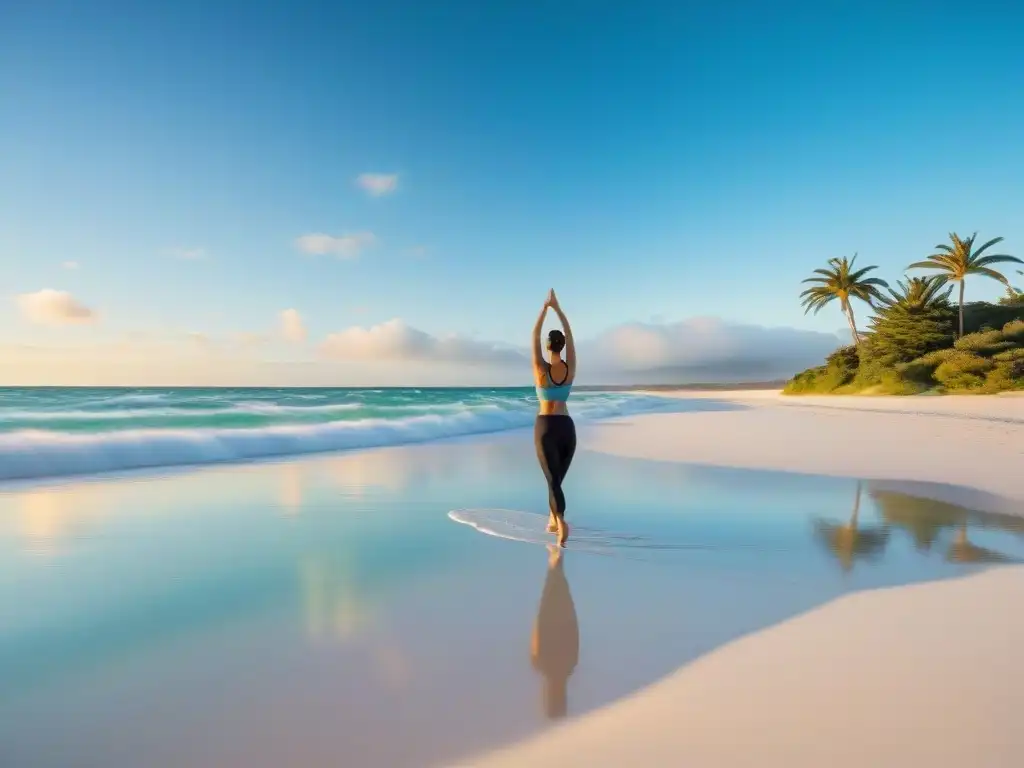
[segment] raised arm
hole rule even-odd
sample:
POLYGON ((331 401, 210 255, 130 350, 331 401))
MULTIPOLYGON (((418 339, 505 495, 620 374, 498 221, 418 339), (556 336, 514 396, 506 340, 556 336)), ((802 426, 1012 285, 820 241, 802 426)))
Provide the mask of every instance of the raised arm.
POLYGON ((557 299, 552 291, 553 300, 549 303, 560 320, 566 340, 566 344, 564 360, 569 368, 570 375, 574 377, 576 370, 576 354, 573 336, 570 324, 557 299))
POLYGON ((535 372, 541 368, 543 364, 543 353, 541 343, 541 334, 544 320, 549 306, 546 302, 542 308, 537 319, 533 330, 532 361, 535 372))

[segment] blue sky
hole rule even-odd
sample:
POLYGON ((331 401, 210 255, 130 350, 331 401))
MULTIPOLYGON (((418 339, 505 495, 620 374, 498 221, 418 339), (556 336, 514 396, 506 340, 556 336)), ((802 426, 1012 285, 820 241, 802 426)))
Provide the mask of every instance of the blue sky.
MULTIPOLYGON (((1024 13, 1005 3, 776 3, 452 2, 297 3, 235 2, 96 2, 7 3, 0 12, 0 272, 9 300, 0 317, 0 341, 9 345, 101 349, 129 338, 192 333, 216 340, 279 333, 279 312, 296 308, 308 335, 300 348, 255 349, 258 359, 317 361, 327 335, 402 319, 394 361, 411 349, 425 357, 412 332, 522 345, 548 286, 557 288, 579 337, 599 339, 627 323, 669 324, 709 316, 731 324, 782 326, 831 334, 845 325, 837 309, 806 318, 798 304, 799 281, 828 257, 854 253, 892 280, 952 230, 1006 236, 1005 251, 1024 256, 1024 147, 1019 139, 1024 107, 1024 13), (63 291, 96 313, 97 321, 56 327, 28 323, 15 297, 45 289, 63 291), (303 254, 296 240, 314 234, 372 233, 356 257, 303 254), (396 175, 391 193, 373 196, 355 181, 363 173, 396 175)), ((974 280, 968 298, 995 298, 1001 287, 974 280)))

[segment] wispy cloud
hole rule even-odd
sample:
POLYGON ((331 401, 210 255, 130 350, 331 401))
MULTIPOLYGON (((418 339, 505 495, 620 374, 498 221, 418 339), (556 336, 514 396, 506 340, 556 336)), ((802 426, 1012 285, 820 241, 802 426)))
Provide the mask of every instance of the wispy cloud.
POLYGON ((31 322, 43 325, 63 325, 84 324, 94 322, 96 318, 96 312, 80 302, 67 292, 53 289, 44 289, 36 292, 19 295, 17 301, 23 316, 31 322))
POLYGON ((79 269, 80 265, 77 261, 69 260, 62 262, 61 266, 67 270, 75 270, 79 269))
POLYGON ((393 193, 398 188, 398 174, 363 173, 358 176, 356 180, 357 185, 359 186, 372 196, 379 197, 393 193))
POLYGON ((316 255, 332 254, 340 258, 356 258, 363 249, 372 245, 376 242, 377 238, 372 232, 364 231, 365 232, 347 233, 337 236, 321 233, 306 234, 296 239, 296 246, 303 252, 316 255))
POLYGON ((525 363, 525 354, 520 350, 506 345, 484 342, 457 335, 438 337, 410 326, 400 319, 396 318, 368 328, 356 326, 329 335, 322 345, 320 351, 325 357, 342 360, 391 361, 412 360, 444 362, 525 363))
POLYGON ((165 253, 170 256, 185 260, 197 260, 205 258, 206 252, 204 248, 198 247, 186 248, 180 247, 166 249, 165 253))
POLYGON ((307 332, 300 314, 295 308, 284 309, 280 314, 281 332, 285 339, 294 343, 304 342, 307 336, 307 332))
POLYGON ((427 247, 423 245, 415 245, 405 250, 406 254, 411 257, 419 259, 425 258, 428 255, 429 251, 427 247))

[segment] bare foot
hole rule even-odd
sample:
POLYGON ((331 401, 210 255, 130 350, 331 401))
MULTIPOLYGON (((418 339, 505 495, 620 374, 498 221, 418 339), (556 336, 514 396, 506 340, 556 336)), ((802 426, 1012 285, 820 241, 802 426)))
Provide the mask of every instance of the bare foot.
POLYGON ((556 533, 558 529, 556 521, 554 517, 551 517, 548 523, 546 528, 547 532, 552 533, 556 533))
POLYGON ((565 543, 569 536, 570 528, 568 524, 563 520, 559 520, 558 531, 558 537, 557 542, 560 547, 564 547, 565 543))

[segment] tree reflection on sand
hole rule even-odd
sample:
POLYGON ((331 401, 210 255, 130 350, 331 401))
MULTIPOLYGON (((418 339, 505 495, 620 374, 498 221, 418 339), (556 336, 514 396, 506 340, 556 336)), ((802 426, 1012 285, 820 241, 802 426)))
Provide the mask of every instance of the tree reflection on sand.
POLYGON ((1012 562, 1013 558, 997 551, 975 545, 968 540, 968 530, 966 519, 957 534, 955 540, 951 543, 947 553, 947 561, 961 563, 991 563, 1012 562))
POLYGON ((883 519, 891 526, 903 529, 909 533, 920 551, 929 552, 945 532, 958 529, 955 539, 948 548, 947 561, 961 563, 986 563, 1011 562, 1013 558, 993 550, 976 546, 968 540, 968 528, 998 531, 1024 537, 1024 517, 1013 515, 972 510, 961 506, 890 491, 871 490, 870 495, 883 519))
POLYGON ((868 492, 883 519, 890 525, 903 530, 910 534, 918 550, 924 552, 930 551, 945 529, 951 529, 961 525, 967 521, 970 511, 960 506, 890 491, 872 490, 868 492))
POLYGON ((884 552, 889 538, 889 530, 887 526, 861 526, 859 522, 860 507, 863 488, 863 484, 858 482, 852 511, 849 521, 843 525, 822 519, 815 520, 815 528, 818 540, 835 555, 844 572, 849 572, 857 559, 875 559, 884 552))
POLYGON ((892 491, 869 488, 868 492, 882 523, 865 526, 860 521, 860 510, 864 483, 858 482, 852 514, 847 523, 837 523, 820 518, 815 520, 816 539, 834 555, 844 572, 849 572, 857 560, 872 560, 884 555, 892 529, 901 530, 910 535, 918 552, 927 553, 950 531, 957 531, 946 549, 945 558, 950 563, 977 564, 1015 562, 1014 558, 992 549, 976 545, 969 540, 968 528, 995 530, 1020 536, 1024 534, 1024 518, 1012 515, 971 510, 962 506, 892 491))

